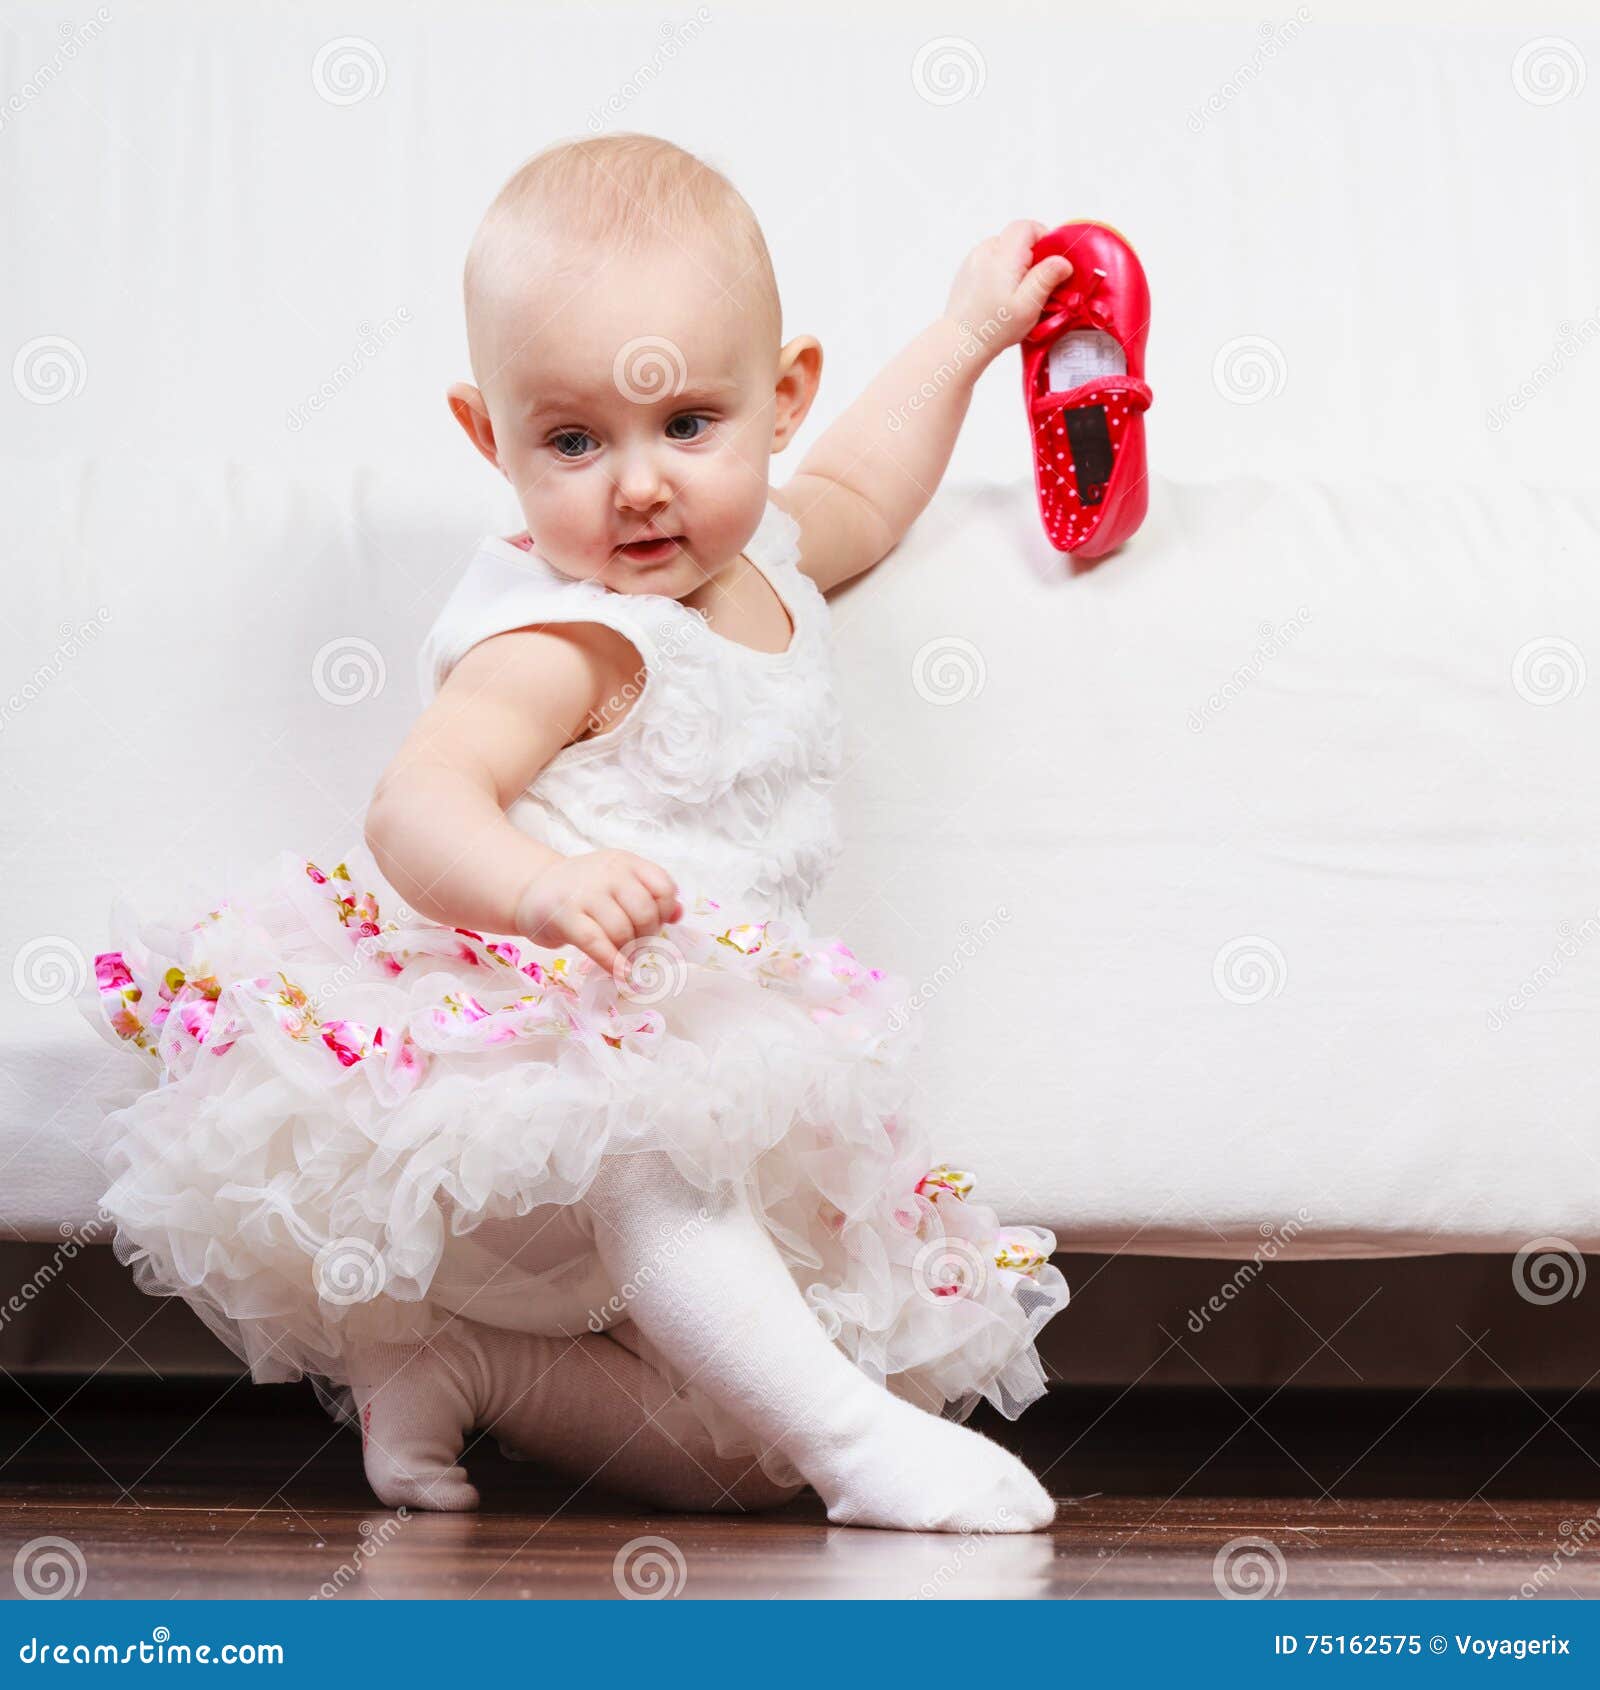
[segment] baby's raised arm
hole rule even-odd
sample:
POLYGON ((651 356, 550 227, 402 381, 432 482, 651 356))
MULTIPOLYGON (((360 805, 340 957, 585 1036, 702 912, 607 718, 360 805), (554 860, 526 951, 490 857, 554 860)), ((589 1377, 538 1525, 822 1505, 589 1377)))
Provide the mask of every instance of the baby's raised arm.
POLYGON ((1042 223, 1018 220, 980 244, 966 257, 953 283, 944 314, 924 329, 886 366, 848 410, 820 437, 775 500, 799 522, 805 569, 825 592, 874 565, 896 545, 929 501, 948 465, 977 378, 1002 350, 1019 342, 1035 325, 1051 292, 1071 274, 1072 264, 1062 256, 1032 262, 1033 245, 1048 231, 1042 223))
POLYGON ((608 970, 615 967, 623 944, 658 931, 680 913, 674 881, 661 867, 628 851, 602 849, 568 858, 517 829, 504 812, 561 748, 599 718, 606 700, 621 697, 637 663, 622 636, 598 624, 568 624, 500 633, 476 645, 457 663, 377 784, 366 815, 365 839, 386 878, 416 912, 437 922, 497 934, 521 934, 547 949, 574 944, 608 970))

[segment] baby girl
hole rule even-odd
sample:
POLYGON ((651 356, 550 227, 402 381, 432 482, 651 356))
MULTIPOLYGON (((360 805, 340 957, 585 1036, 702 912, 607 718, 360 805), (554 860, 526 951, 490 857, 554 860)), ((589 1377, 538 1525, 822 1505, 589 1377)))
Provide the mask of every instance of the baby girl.
POLYGON ((663 140, 622 134, 552 147, 519 169, 488 209, 466 260, 465 294, 472 381, 449 391, 452 414, 517 496, 526 532, 480 542, 422 648, 423 713, 376 787, 361 845, 328 869, 287 855, 270 882, 220 902, 159 957, 148 938, 96 959, 116 1035, 159 1057, 165 1083, 109 1119, 104 1144, 120 1253, 147 1290, 182 1293, 263 1379, 311 1375, 334 1412, 360 1419, 367 1479, 385 1503, 451 1509, 477 1504, 461 1460, 474 1427, 517 1454, 652 1503, 700 1509, 770 1507, 809 1483, 835 1523, 926 1530, 1040 1530, 1056 1505, 1020 1460, 962 1423, 982 1396, 1012 1418, 1044 1389, 1033 1338, 1067 1298, 1045 1230, 1002 1226, 962 1170, 936 1163, 912 1108, 904 984, 809 931, 805 907, 840 849, 828 793, 842 766, 826 594, 884 558, 923 509, 946 468, 977 375, 1031 329, 1071 264, 1030 258, 1044 226, 1019 220, 975 248, 958 270, 944 311, 901 350, 777 489, 768 466, 803 424, 820 384, 821 348, 809 335, 784 339, 774 272, 754 214, 722 174, 663 140))

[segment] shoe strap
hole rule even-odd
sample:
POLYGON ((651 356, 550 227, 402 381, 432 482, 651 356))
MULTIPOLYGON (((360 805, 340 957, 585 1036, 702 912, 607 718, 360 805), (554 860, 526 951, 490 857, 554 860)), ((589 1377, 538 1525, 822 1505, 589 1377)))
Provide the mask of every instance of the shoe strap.
POLYGON ((1149 384, 1139 378, 1126 375, 1106 374, 1094 377, 1072 389, 1046 391, 1035 396, 1030 403, 1033 416, 1045 415, 1055 411, 1099 402, 1101 395, 1125 394, 1132 409, 1143 412, 1153 404, 1153 394, 1149 384))

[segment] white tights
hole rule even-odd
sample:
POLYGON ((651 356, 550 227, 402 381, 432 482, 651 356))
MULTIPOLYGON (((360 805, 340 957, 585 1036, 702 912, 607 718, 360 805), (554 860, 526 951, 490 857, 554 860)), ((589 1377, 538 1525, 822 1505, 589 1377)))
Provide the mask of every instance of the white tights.
MULTIPOLYGON (((726 1184, 709 1193, 684 1180, 663 1151, 606 1157, 586 1193, 581 1210, 611 1284, 654 1351, 732 1414, 766 1448, 777 1448, 820 1494, 832 1523, 923 1530, 1031 1531, 1050 1524, 1056 1505, 1025 1466, 993 1440, 906 1403, 866 1376, 827 1338, 741 1188, 726 1184)), ((351 1357, 351 1382, 365 1427, 367 1476, 383 1501, 424 1507, 471 1508, 478 1498, 458 1464, 466 1432, 474 1425, 489 1427, 503 1442, 562 1469, 671 1507, 767 1507, 789 1496, 752 1465, 717 1461, 708 1437, 657 1371, 609 1333, 551 1340, 506 1333, 458 1317, 426 1346, 380 1346, 351 1357)))

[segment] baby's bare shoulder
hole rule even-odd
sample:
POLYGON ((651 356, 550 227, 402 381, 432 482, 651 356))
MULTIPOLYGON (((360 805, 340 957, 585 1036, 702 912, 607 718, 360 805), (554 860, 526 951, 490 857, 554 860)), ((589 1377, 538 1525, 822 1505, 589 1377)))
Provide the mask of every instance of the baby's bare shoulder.
POLYGON ((623 634, 603 624, 585 622, 532 625, 495 634, 472 647, 455 665, 416 727, 434 754, 482 770, 506 803, 524 790, 561 748, 604 728, 625 712, 645 669, 639 653, 623 634))

